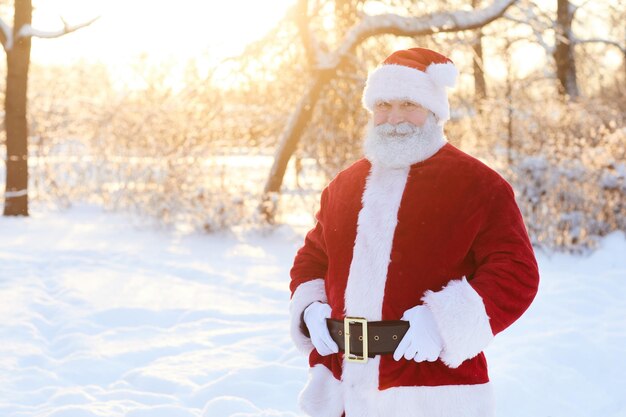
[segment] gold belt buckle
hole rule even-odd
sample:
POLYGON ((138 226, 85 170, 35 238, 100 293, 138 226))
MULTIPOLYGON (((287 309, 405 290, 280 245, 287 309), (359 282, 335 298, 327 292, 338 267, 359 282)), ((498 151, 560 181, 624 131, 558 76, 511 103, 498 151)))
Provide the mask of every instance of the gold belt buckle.
POLYGON ((368 360, 368 337, 367 329, 368 331, 367 321, 365 318, 357 317, 344 317, 344 340, 346 360, 350 362, 366 363, 368 360), (360 324, 362 327, 362 335, 363 339, 362 343, 363 349, 363 355, 359 356, 350 352, 350 324, 353 323, 360 324))

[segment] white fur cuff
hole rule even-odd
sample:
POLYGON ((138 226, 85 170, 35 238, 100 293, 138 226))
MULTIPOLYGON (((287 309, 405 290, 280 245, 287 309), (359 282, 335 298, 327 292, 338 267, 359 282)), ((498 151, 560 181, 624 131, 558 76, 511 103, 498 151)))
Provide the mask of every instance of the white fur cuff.
POLYGON ((310 339, 303 334, 300 328, 302 314, 305 308, 315 301, 327 302, 327 298, 323 279, 314 279, 298 285, 291 299, 289 308, 291 317, 290 332, 292 339, 299 350, 304 354, 308 355, 314 347, 310 339))
POLYGON ((440 357, 445 364, 452 368, 458 367, 462 362, 479 354, 490 342, 494 338, 482 298, 464 278, 449 282, 447 286, 437 292, 427 291, 421 299, 432 311, 443 341, 444 347, 440 357))

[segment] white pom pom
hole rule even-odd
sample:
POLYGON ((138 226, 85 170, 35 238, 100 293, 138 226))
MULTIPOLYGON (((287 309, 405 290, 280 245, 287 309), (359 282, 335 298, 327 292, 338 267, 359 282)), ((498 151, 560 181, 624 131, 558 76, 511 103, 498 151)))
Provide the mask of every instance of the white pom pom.
POLYGON ((430 64, 427 68, 426 73, 430 76, 432 81, 437 85, 441 87, 453 87, 456 85, 456 81, 458 74, 457 70, 453 63, 448 62, 443 64, 435 63, 430 64))

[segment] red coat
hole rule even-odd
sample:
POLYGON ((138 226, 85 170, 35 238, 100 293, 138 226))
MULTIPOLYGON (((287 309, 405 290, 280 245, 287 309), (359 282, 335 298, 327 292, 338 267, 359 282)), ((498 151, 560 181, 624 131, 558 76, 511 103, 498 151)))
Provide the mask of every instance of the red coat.
POLYGON ((511 187, 500 175, 476 159, 447 143, 436 154, 405 169, 385 169, 373 166, 363 158, 339 174, 323 191, 315 228, 307 234, 304 245, 297 253, 291 273, 292 334, 297 345, 305 352, 310 352, 311 379, 301 398, 301 406, 313 416, 339 417, 344 410, 354 414, 378 416, 372 409, 380 408, 380 415, 407 416, 483 416, 492 414, 491 389, 483 350, 493 337, 513 323, 528 307, 536 294, 539 277, 535 257, 511 187), (406 310, 419 304, 426 304, 433 313, 444 343, 444 351, 436 362, 393 361, 392 355, 380 355, 366 365, 344 362, 342 353, 321 357, 298 328, 303 309, 317 299, 331 305, 333 318, 342 319, 347 315, 365 317, 369 320, 398 320, 406 310))

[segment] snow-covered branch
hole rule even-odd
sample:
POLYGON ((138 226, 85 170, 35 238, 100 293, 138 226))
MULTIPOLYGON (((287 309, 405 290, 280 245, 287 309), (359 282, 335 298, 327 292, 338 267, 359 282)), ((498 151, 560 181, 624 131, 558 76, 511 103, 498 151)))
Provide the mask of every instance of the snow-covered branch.
POLYGON ((56 38, 75 31, 90 25, 96 21, 100 17, 98 16, 86 22, 75 25, 69 25, 65 20, 61 19, 63 23, 63 28, 53 31, 47 31, 39 30, 34 28, 28 24, 21 27, 17 34, 17 39, 29 37, 48 38, 56 38))
POLYGON ((393 34, 399 36, 421 36, 441 32, 452 32, 476 29, 482 27, 501 16, 517 0, 495 0, 491 5, 482 9, 464 10, 436 13, 418 17, 407 17, 394 14, 373 15, 366 15, 354 26, 348 31, 341 44, 335 52, 320 63, 320 69, 328 69, 335 68, 344 56, 359 44, 369 37, 384 34, 393 34))
POLYGON ((0 18, 0 41, 5 50, 9 50, 12 48, 13 42, 12 29, 4 20, 0 18))

